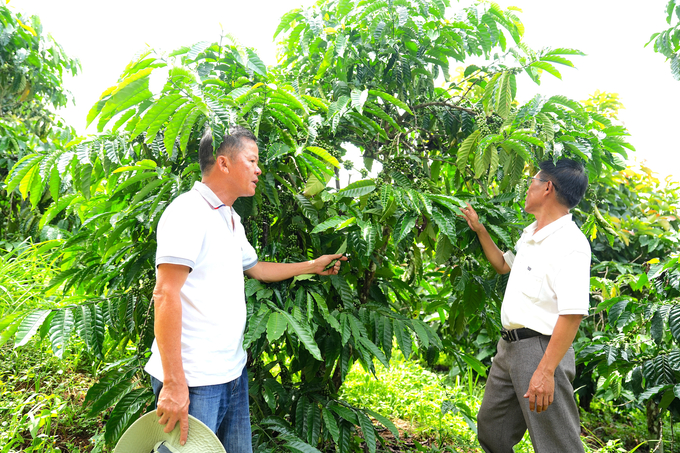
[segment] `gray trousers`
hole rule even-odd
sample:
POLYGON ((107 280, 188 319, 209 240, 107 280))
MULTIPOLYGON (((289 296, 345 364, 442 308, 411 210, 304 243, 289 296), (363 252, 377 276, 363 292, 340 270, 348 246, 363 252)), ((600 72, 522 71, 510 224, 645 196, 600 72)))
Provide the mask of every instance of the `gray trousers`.
POLYGON ((572 382, 575 375, 575 357, 573 348, 569 349, 555 371, 555 390, 553 402, 544 412, 529 411, 529 400, 523 396, 528 389, 531 378, 544 354, 549 341, 548 337, 539 336, 512 342, 508 342, 501 339, 498 344, 498 352, 494 359, 488 378, 482 404, 478 416, 478 437, 483 450, 488 453, 512 453, 514 445, 520 442, 528 427, 535 453, 580 453, 584 451, 580 437, 580 424, 578 408, 574 400, 572 382))

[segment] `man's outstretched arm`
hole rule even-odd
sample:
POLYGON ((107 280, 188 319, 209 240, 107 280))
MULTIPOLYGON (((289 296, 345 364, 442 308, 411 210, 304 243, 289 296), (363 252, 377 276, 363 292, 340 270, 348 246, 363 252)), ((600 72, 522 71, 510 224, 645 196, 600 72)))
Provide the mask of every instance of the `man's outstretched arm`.
POLYGON ((306 274, 333 275, 339 272, 341 261, 347 261, 347 257, 339 254, 333 255, 324 255, 310 261, 295 263, 285 263, 259 262, 251 268, 245 271, 246 276, 265 282, 275 282, 285 280, 299 275, 306 274), (326 269, 333 260, 337 260, 330 268, 326 269))
POLYGON ((467 203, 467 207, 461 209, 463 216, 472 230, 477 233, 479 239, 486 257, 498 274, 505 274, 511 271, 510 267, 506 262, 504 258, 503 253, 497 246, 489 234, 484 225, 479 222, 479 216, 469 203, 467 203))

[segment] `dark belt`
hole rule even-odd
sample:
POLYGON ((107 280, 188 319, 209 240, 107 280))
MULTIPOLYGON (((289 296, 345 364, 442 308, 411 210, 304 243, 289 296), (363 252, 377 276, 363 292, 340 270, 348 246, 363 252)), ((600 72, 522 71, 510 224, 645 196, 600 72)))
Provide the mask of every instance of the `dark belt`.
POLYGON ((509 330, 503 328, 501 331, 501 335, 502 339, 509 342, 518 341, 520 340, 538 336, 544 336, 551 337, 548 335, 546 335, 528 328, 521 328, 517 329, 509 330))

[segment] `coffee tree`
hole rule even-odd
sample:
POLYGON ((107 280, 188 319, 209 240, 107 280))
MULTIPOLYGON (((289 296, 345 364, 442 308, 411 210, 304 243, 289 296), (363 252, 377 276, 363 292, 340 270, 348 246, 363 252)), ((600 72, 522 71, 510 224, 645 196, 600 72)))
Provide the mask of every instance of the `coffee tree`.
MULTIPOLYGON (((55 114, 54 110, 67 105, 70 95, 62 86, 63 76, 67 74, 76 75, 79 70, 79 62, 67 56, 61 46, 43 32, 41 22, 37 16, 26 17, 14 12, 3 4, 0 8, 0 176, 3 180, 15 164, 38 147, 49 148, 55 142, 67 143, 70 131, 55 114)), ((11 189, 0 193, 0 241, 13 245, 28 235, 37 235, 36 227, 39 218, 30 210, 39 204, 42 191, 36 190, 29 202, 13 195, 11 189)))
MULTIPOLYGON (((445 18, 446 0, 324 1, 311 8, 287 12, 273 36, 281 38, 282 64, 268 69, 253 51, 236 44, 226 35, 218 43, 201 43, 166 54, 149 52, 127 65, 117 84, 106 90, 87 116, 101 133, 46 150, 38 149, 17 164, 8 177, 8 190, 18 189, 24 197, 53 198, 39 223, 57 238, 42 245, 62 270, 49 287, 63 295, 56 305, 2 319, 2 338, 21 345, 37 334, 50 341, 56 354, 64 352, 72 335, 78 335, 102 365, 132 348, 136 351, 107 369, 86 396, 92 414, 113 406, 105 433, 112 444, 152 401, 142 369, 151 342, 155 228, 166 205, 198 180, 197 143, 206 127, 219 137, 235 123, 249 128, 257 135, 263 172, 256 196, 236 202, 250 239, 262 260, 300 261, 325 253, 345 253, 350 259, 339 276, 305 276, 270 285, 247 281, 248 322, 244 345, 248 348, 255 444, 264 451, 279 446, 296 451, 311 451, 333 442, 342 453, 351 450, 359 426, 367 450, 374 453, 379 436, 369 416, 399 435, 390 420, 368 408, 351 407, 338 395, 349 368, 357 362, 372 372, 375 360, 388 367, 394 344, 408 357, 416 353, 431 359, 444 346, 461 367, 486 373, 477 349, 498 335, 498 313, 504 280, 492 276, 474 235, 456 215, 465 201, 473 202, 499 244, 512 248, 524 218, 518 203, 523 197, 522 181, 541 159, 569 156, 583 160, 592 179, 620 165, 631 146, 625 141, 626 131, 606 117, 560 95, 517 102, 516 77, 527 76, 537 82, 546 74, 561 77, 556 65, 573 66, 569 58, 582 54, 574 49, 529 49, 522 41, 523 27, 513 10, 503 11, 495 3, 477 5, 445 18), (343 186, 338 173, 353 148, 363 156, 365 178, 343 186), (164 74, 166 82, 159 94, 149 91, 151 73, 164 74), (465 65, 470 56, 485 64, 465 65)), ((584 218, 585 223, 598 221, 594 212, 584 218)))
POLYGON ((678 384, 680 365, 678 344, 680 328, 680 312, 678 306, 680 272, 677 261, 678 225, 677 205, 680 188, 676 182, 660 182, 650 169, 643 166, 636 166, 601 177, 581 209, 595 212, 595 218, 584 225, 584 231, 591 239, 593 254, 591 286, 594 314, 583 322, 582 328, 585 334, 577 342, 580 396, 581 405, 587 410, 594 396, 624 404, 631 404, 646 412, 651 439, 662 439, 662 419, 669 412, 677 418, 679 405, 673 390, 678 384))

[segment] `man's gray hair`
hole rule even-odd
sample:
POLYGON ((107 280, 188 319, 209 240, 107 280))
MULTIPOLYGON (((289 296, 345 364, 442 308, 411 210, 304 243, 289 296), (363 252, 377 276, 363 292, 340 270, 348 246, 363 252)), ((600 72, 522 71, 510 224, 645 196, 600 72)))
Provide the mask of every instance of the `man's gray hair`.
POLYGON ((222 142, 216 152, 213 148, 213 137, 210 128, 206 129, 201 139, 199 147, 199 165, 202 174, 207 174, 216 162, 216 156, 221 155, 232 157, 237 153, 241 151, 245 145, 245 140, 251 140, 257 144, 257 139, 251 131, 241 126, 231 126, 228 133, 224 135, 222 142))

